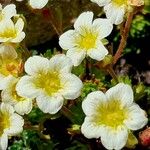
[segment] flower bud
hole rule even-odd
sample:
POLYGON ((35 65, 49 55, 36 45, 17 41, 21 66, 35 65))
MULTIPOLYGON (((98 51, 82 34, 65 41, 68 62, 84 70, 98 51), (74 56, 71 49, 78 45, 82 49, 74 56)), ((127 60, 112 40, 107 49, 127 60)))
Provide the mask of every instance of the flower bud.
POLYGON ((150 127, 140 133, 139 136, 140 141, 143 146, 150 146, 150 127))
POLYGON ((104 59, 96 64, 97 67, 100 68, 104 68, 111 64, 112 64, 113 59, 112 55, 106 55, 104 59))
POLYGON ((143 6, 144 4, 144 0, 130 0, 128 1, 129 5, 140 7, 138 6, 143 6))

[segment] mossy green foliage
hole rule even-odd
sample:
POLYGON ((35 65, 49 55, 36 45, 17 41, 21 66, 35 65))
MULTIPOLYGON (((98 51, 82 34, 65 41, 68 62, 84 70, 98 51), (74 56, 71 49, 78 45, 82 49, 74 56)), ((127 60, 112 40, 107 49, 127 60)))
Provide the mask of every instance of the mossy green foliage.
POLYGON ((24 130, 21 135, 20 138, 20 140, 16 141, 14 141, 13 145, 8 148, 10 150, 44 150, 42 149, 49 150, 53 150, 54 146, 55 146, 53 142, 52 144, 52 141, 48 140, 45 140, 41 139, 40 135, 37 131, 29 130, 24 130))

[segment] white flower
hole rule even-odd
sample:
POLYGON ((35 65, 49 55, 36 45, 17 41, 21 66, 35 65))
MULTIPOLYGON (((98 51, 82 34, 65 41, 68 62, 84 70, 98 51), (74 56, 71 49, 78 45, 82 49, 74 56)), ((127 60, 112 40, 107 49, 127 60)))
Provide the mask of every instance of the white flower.
POLYGON ((122 83, 120 83, 115 86, 111 88, 104 94, 103 92, 99 91, 94 92, 90 93, 84 101, 83 100, 82 106, 83 110, 86 115, 86 117, 83 124, 82 123, 81 131, 84 135, 85 137, 90 138, 101 138, 101 141, 105 148, 110 149, 120 149, 124 147, 127 141, 128 137, 128 131, 131 130, 137 130, 145 126, 148 120, 145 113, 138 105, 133 102, 133 92, 130 86, 122 83))
POLYGON ((0 5, 0 22, 6 19, 10 19, 12 17, 16 15, 16 6, 13 4, 8 5, 3 8, 2 7, 1 3, 0 5))
POLYGON ((42 9, 45 5, 46 7, 46 3, 47 4, 49 0, 29 0, 29 4, 32 8, 37 9, 42 9))
POLYGON ((61 35, 59 39, 59 43, 61 47, 65 50, 68 50, 66 55, 71 58, 74 65, 74 66, 78 66, 82 61, 85 57, 87 55, 94 59, 99 61, 103 59, 108 53, 108 51, 104 46, 102 42, 102 40, 110 34, 113 28, 113 26, 108 19, 101 19, 103 18, 95 19, 93 22, 93 12, 84 12, 78 17, 74 25, 75 30, 70 30, 61 35))
POLYGON ((108 19, 110 19, 112 22, 113 23, 117 25, 121 23, 122 21, 123 23, 123 19, 128 5, 128 0, 91 0, 91 1, 96 3, 100 6, 104 6, 104 10, 108 19))
POLYGON ((2 43, 4 44, 0 44, 0 90, 2 90, 6 87, 7 83, 10 79, 11 77, 12 79, 12 76, 18 77, 18 75, 22 70, 22 60, 19 58, 17 58, 17 54, 15 50, 11 45, 7 43, 2 43))
POLYGON ((18 134, 22 132, 23 128, 24 121, 22 117, 15 113, 14 112, 13 107, 7 104, 2 103, 0 106, 0 150, 6 150, 6 149, 8 145, 8 136, 13 136, 18 134))
POLYGON ((19 67, 19 63, 18 65, 16 60, 17 56, 17 53, 15 49, 11 44, 7 43, 4 43, 0 44, 0 90, 4 89, 6 85, 8 80, 9 80, 10 76, 15 75, 16 75, 17 71, 19 67))
POLYGON ((25 33, 22 31, 24 27, 24 23, 22 19, 20 17, 14 25, 14 22, 10 19, 4 20, 0 22, 0 42, 6 42, 13 43, 17 43, 21 42, 24 38, 25 37, 25 33))
POLYGON ((32 98, 36 98, 37 104, 42 111, 46 113, 49 113, 54 114, 60 110, 63 105, 64 99, 73 99, 77 98, 80 94, 81 89, 82 87, 82 83, 80 79, 76 76, 72 74, 71 73, 72 63, 70 59, 64 55, 62 54, 58 54, 60 55, 56 55, 49 60, 45 58, 39 56, 35 56, 31 57, 26 61, 25 66, 25 70, 28 75, 22 77, 19 81, 17 85, 17 93, 22 96, 25 97, 32 98))
POLYGON ((32 109, 32 99, 27 98, 19 96, 16 91, 16 84, 18 83, 19 79, 19 78, 12 77, 10 78, 9 79, 6 85, 4 90, 1 93, 2 101, 5 103, 9 103, 7 104, 13 105, 16 112, 21 115, 28 114, 32 109))

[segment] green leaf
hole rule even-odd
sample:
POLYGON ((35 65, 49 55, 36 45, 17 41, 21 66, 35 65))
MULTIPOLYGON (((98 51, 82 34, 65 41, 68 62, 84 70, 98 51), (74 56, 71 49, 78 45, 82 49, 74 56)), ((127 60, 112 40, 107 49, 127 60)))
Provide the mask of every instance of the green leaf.
POLYGON ((34 107, 31 112, 27 115, 29 121, 33 124, 37 124, 41 122, 42 119, 43 121, 43 116, 45 116, 45 114, 38 108, 36 108, 34 107))

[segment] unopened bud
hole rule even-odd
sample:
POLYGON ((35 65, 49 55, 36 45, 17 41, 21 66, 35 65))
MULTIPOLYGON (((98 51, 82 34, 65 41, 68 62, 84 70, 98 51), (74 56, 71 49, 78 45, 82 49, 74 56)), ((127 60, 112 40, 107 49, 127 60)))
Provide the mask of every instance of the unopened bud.
POLYGON ((104 68, 111 64, 112 64, 113 59, 112 55, 106 55, 104 59, 96 64, 96 66, 100 68, 104 68))
POLYGON ((150 127, 140 133, 139 136, 140 141, 143 146, 150 146, 150 127))
POLYGON ((144 0, 128 0, 128 4, 130 5, 139 7, 144 5, 144 0))
POLYGON ((137 85, 136 88, 136 92, 137 94, 144 93, 145 87, 143 84, 144 83, 141 83, 137 85))

